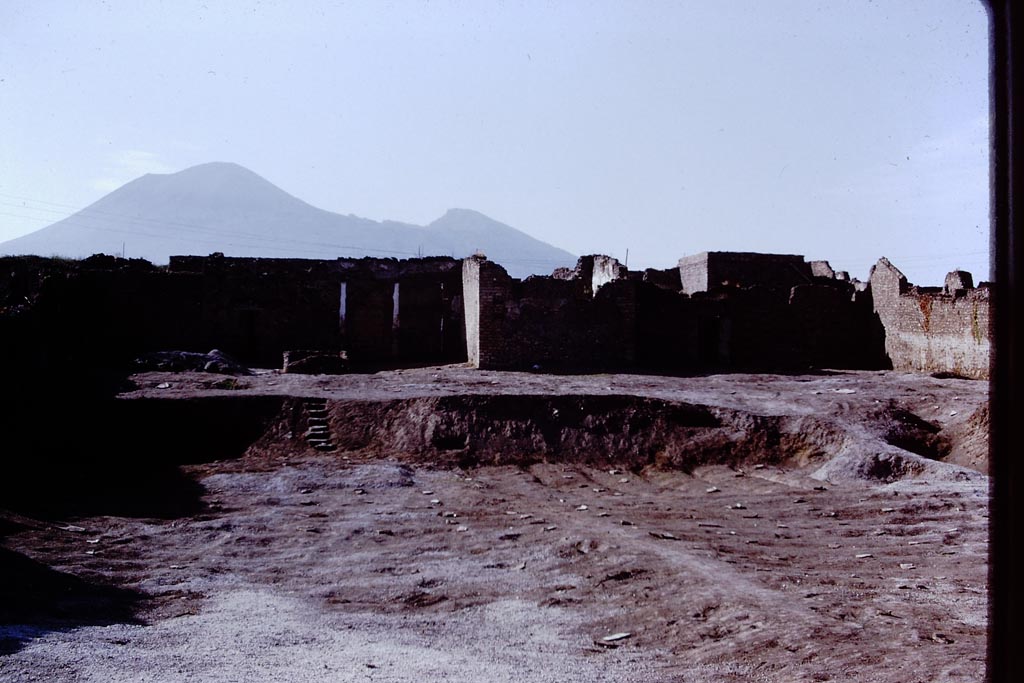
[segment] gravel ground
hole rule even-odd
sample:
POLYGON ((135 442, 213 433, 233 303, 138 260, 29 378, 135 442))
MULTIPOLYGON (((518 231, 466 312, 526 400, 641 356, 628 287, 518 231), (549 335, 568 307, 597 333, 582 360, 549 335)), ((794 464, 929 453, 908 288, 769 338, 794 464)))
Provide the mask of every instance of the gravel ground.
POLYGON ((462 468, 411 455, 341 450, 327 454, 272 441, 237 458, 183 466, 181 472, 197 485, 190 511, 166 517, 87 514, 61 519, 14 510, 0 511, 6 610, 0 609, 0 680, 7 681, 843 681, 982 681, 986 642, 988 481, 984 421, 986 383, 897 373, 842 373, 804 376, 735 375, 677 378, 631 375, 552 376, 443 367, 332 377, 261 373, 217 389, 220 378, 198 373, 136 375, 126 399, 262 394, 370 401, 462 395, 632 395, 763 416, 807 416, 841 425, 853 442, 834 457, 701 465, 685 471, 655 467, 598 466, 569 457, 462 468), (934 427, 951 446, 943 462, 904 453, 908 461, 927 463, 910 476, 865 479, 857 459, 884 447, 880 407, 904 409, 934 427))

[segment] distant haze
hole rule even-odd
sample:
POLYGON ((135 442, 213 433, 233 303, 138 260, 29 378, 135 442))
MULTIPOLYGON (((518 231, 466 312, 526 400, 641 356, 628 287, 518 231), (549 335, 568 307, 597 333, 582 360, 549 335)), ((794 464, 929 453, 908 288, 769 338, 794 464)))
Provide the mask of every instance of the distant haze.
POLYGON ((554 268, 574 265, 577 257, 469 209, 452 209, 426 227, 392 221, 379 222, 350 215, 340 215, 317 208, 293 196, 253 172, 233 163, 206 163, 174 174, 147 174, 110 193, 92 205, 59 222, 25 236, 0 244, 0 254, 56 255, 77 258, 99 253, 116 254, 165 264, 171 255, 222 253, 226 255, 332 259, 341 256, 407 257, 440 255, 463 258, 479 251, 501 264, 515 277, 550 273, 554 268))
MULTIPOLYGON (((70 215, 145 173, 169 173, 217 159, 239 163, 318 208, 373 219, 375 232, 388 233, 387 219, 425 226, 451 207, 469 207, 572 253, 608 253, 635 269, 671 267, 682 256, 707 251, 747 251, 806 255, 863 279, 880 256, 888 257, 917 285, 938 285, 956 267, 989 279, 989 174, 988 17, 980 0, 585 0, 501 2, 454 0, 185 0, 137 2, 70 2, 2 0, 0 12, 0 242, 19 237, 70 215)), ((120 251, 120 241, 112 233, 106 250, 120 251)), ((419 249, 399 240, 398 252, 419 249)))

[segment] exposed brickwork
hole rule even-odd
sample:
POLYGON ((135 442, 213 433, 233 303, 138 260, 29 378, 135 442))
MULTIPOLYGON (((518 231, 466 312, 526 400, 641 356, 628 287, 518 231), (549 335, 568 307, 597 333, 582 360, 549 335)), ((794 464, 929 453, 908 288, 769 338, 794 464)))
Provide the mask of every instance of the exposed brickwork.
POLYGON ((990 341, 990 295, 987 287, 971 288, 972 276, 964 271, 955 271, 947 276, 944 290, 913 287, 901 272, 883 257, 872 269, 869 279, 874 308, 885 330, 884 350, 895 369, 928 372, 941 371, 954 372, 968 377, 985 378, 989 376, 991 346, 990 341))
MULTIPOLYGON (((784 275, 781 286, 742 286, 736 282, 688 297, 671 286, 678 281, 663 275, 657 285, 645 280, 645 274, 627 272, 614 258, 583 256, 572 273, 549 278, 533 277, 521 282, 506 277, 500 267, 484 260, 469 258, 463 268, 469 355, 471 363, 484 368, 551 367, 612 368, 625 366, 668 371, 713 368, 767 369, 821 367, 876 367, 882 362, 880 328, 867 300, 857 297, 853 283, 813 276, 801 257, 754 258, 744 253, 722 272, 738 273, 750 264, 771 263, 784 275)), ((703 256, 692 261, 686 275, 695 283, 706 260, 703 256)), ((729 262, 726 254, 713 256, 729 262)))
POLYGON ((812 283, 814 275, 810 264, 805 262, 803 256, 738 252, 706 252, 679 259, 680 276, 684 292, 690 294, 709 291, 718 287, 743 287, 760 286, 787 290, 794 286, 812 283))
POLYGON ((612 257, 583 256, 574 269, 549 277, 511 278, 501 266, 486 259, 349 259, 327 260, 173 257, 168 269, 106 256, 74 262, 45 259, 0 259, 5 277, 0 283, 0 349, 26 372, 55 367, 116 365, 146 351, 221 349, 249 365, 278 366, 284 350, 303 349, 346 353, 352 365, 468 361, 481 368, 605 369, 636 368, 659 371, 806 369, 810 367, 894 368, 921 371, 951 371, 978 378, 988 376, 990 312, 988 288, 972 286, 971 274, 954 270, 941 288, 915 288, 884 258, 872 270, 869 284, 847 278, 823 261, 807 263, 799 256, 712 252, 684 258, 670 271, 629 272, 612 257))
POLYGON ((0 291, 7 304, 0 311, 0 331, 5 331, 4 351, 15 354, 39 368, 80 364, 109 366, 123 364, 139 353, 164 350, 207 351, 216 347, 248 364, 266 367, 280 366, 285 349, 347 350, 352 362, 458 362, 465 358, 460 261, 448 258, 414 259, 346 259, 328 260, 227 258, 216 255, 208 257, 173 257, 167 269, 143 262, 103 257, 69 262, 46 259, 0 259, 9 275, 0 291), (402 292, 397 328, 394 322, 394 284, 399 283, 402 292))
POLYGON ((470 364, 483 368, 585 368, 626 366, 634 362, 635 306, 635 284, 624 280, 608 280, 599 289, 596 296, 591 294, 594 278, 591 258, 581 258, 574 278, 531 277, 523 281, 511 279, 501 266, 481 258, 473 257, 465 260, 463 268, 463 285, 466 309, 467 351, 470 364))

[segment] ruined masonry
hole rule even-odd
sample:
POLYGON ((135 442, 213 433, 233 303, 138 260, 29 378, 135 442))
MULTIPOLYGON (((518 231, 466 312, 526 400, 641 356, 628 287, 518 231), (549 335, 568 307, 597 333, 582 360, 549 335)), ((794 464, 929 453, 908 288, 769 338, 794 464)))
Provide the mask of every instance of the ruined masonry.
POLYGON ((101 255, 78 261, 24 257, 0 258, 0 345, 25 376, 60 368, 119 367, 146 353, 171 350, 205 352, 216 347, 252 367, 285 366, 286 371, 324 373, 398 366, 468 362, 478 368, 554 371, 632 371, 682 373, 714 371, 804 371, 815 368, 895 369, 986 378, 989 372, 991 303, 987 282, 975 286, 970 272, 953 271, 942 287, 915 287, 885 258, 878 260, 865 283, 835 270, 825 261, 807 261, 800 255, 708 252, 681 258, 676 268, 630 271, 611 256, 581 256, 575 268, 518 280, 487 258, 356 259, 316 260, 178 256, 166 267, 101 255))

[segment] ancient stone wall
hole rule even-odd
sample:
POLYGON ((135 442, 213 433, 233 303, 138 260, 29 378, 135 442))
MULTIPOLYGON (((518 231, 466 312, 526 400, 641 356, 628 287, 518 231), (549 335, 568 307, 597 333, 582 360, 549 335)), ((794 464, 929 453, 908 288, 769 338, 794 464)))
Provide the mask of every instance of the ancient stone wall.
POLYGON ((3 350, 32 361, 38 368, 83 364, 97 366, 122 365, 138 354, 160 350, 207 351, 217 348, 248 364, 265 367, 280 366, 283 352, 292 349, 349 350, 353 363, 457 362, 466 359, 461 292, 461 261, 447 258, 417 259, 350 259, 328 260, 226 258, 216 255, 208 257, 172 257, 169 268, 111 257, 94 257, 76 263, 46 259, 3 259, 8 275, 0 284, 0 331, 5 332, 3 350))
POLYGON ((768 254, 737 252, 706 252, 686 257, 679 260, 680 279, 685 293, 690 294, 707 291, 721 286, 742 287, 760 286, 787 290, 794 286, 811 283, 814 277, 811 266, 799 255, 768 254))
POLYGON ((206 322, 225 348, 252 362, 278 364, 283 350, 297 348, 344 349, 353 363, 454 362, 465 359, 461 274, 461 262, 451 258, 397 259, 344 259, 330 260, 229 258, 215 257, 171 257, 170 271, 202 273, 205 281, 203 307, 206 322))
POLYGON ((988 287, 969 288, 970 274, 956 271, 948 276, 945 289, 916 287, 907 282, 906 277, 886 259, 882 257, 872 269, 869 280, 874 309, 885 330, 884 349, 894 369, 929 372, 944 371, 977 378, 988 378, 990 365, 990 295, 988 287))
POLYGON ((96 257, 79 262, 25 258, 0 259, 0 350, 25 370, 117 365, 148 351, 175 350, 204 352, 217 348, 252 366, 277 367, 287 349, 344 350, 353 366, 469 361, 478 367, 588 370, 634 368, 655 371, 757 370, 824 368, 894 368, 919 371, 948 371, 978 378, 988 376, 990 308, 987 286, 975 287, 969 273, 953 271, 942 288, 915 288, 884 258, 872 270, 869 287, 833 271, 826 262, 805 263, 802 257, 711 252, 681 260, 678 270, 630 272, 611 257, 588 256, 556 277, 511 278, 501 266, 482 257, 466 259, 346 259, 328 260, 173 257, 168 268, 110 257, 96 257))
POLYGON ((562 369, 623 367, 635 361, 635 283, 624 280, 608 280, 592 295, 593 271, 586 267, 584 276, 567 279, 552 277, 531 277, 521 281, 510 278, 501 266, 482 258, 474 257, 466 259, 463 268, 463 286, 466 309, 467 350, 470 363, 479 368, 562 369))

